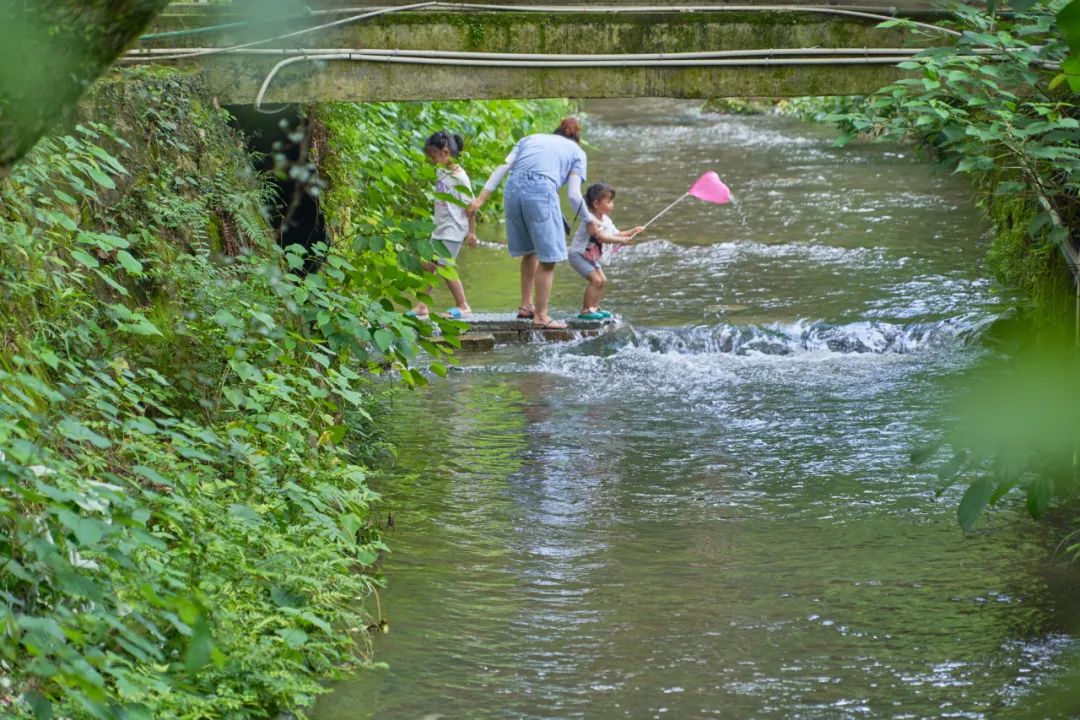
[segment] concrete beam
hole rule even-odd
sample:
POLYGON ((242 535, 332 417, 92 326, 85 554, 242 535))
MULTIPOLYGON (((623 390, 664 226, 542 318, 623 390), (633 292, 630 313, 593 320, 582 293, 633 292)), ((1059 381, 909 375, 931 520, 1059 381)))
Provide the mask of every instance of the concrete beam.
MULTIPOLYGON (((284 69, 265 97, 265 103, 341 101, 417 101, 428 100, 567 97, 572 98, 666 97, 675 98, 774 97, 869 94, 901 76, 897 70, 887 66, 742 68, 691 68, 669 69, 629 68, 610 70, 560 70, 449 68, 339 62, 329 62, 322 70, 310 65, 284 69)), ((213 91, 227 104, 252 103, 267 68, 257 63, 216 60, 205 65, 213 91)))
MULTIPOLYGON (((396 13, 259 47, 264 48, 384 49, 555 54, 628 54, 788 48, 858 48, 909 47, 925 40, 896 29, 878 30, 874 21, 847 16, 793 11, 740 11, 690 13, 674 11, 623 14, 602 12, 465 12, 438 10, 396 13)), ((277 75, 265 98, 266 102, 366 101, 560 97, 580 98, 658 96, 687 98, 869 94, 902 74, 890 65, 750 65, 735 67, 628 67, 597 69, 535 69, 392 64, 379 62, 333 60, 292 64, 277 75)), ((252 102, 266 74, 283 56, 251 55, 218 55, 185 62, 206 72, 212 88, 228 103, 252 102)), ((339 16, 320 16, 217 33, 168 37, 143 45, 151 47, 226 46, 308 27, 339 16)), ((157 32, 213 23, 209 17, 193 15, 188 7, 159 21, 157 32)))

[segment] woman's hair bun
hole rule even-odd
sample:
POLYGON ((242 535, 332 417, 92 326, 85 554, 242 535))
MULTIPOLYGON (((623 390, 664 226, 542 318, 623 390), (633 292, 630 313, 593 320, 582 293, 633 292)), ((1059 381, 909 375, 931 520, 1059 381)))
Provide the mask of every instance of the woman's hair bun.
POLYGON ((562 119, 558 127, 554 132, 554 134, 562 136, 572 140, 576 142, 580 142, 580 136, 581 128, 579 120, 576 117, 570 116, 562 119))

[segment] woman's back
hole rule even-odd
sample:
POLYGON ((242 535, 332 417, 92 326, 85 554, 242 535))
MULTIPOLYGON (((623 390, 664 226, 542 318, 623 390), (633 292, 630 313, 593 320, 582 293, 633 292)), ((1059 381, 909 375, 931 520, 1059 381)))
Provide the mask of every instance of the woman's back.
POLYGON ((528 174, 538 174, 548 178, 558 187, 565 184, 570 173, 574 172, 581 177, 583 182, 586 178, 587 157, 578 144, 568 138, 553 134, 534 134, 522 138, 515 147, 516 156, 511 171, 513 177, 528 174))

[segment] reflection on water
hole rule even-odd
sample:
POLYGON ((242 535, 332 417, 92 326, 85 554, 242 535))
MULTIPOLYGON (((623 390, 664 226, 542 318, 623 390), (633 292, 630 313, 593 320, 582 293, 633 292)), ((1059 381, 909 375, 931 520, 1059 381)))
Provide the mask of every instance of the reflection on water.
MULTIPOLYGON (((965 538, 955 526, 955 494, 934 502, 934 479, 908 464, 906 451, 947 403, 947 379, 980 360, 980 334, 995 316, 994 299, 977 266, 982 226, 957 180, 937 175, 893 145, 832 149, 827 130, 779 118, 715 118, 673 101, 618 101, 589 106, 590 173, 619 188, 616 222, 631 227, 677 196, 705 169, 716 169, 739 197, 744 218, 726 208, 691 203, 657 223, 653 242, 621 252, 610 265, 609 303, 627 322, 618 334, 567 345, 511 347, 466 359, 464 367, 422 392, 396 395, 391 416, 401 453, 381 489, 397 520, 385 569, 391 585, 384 598, 392 632, 375 640, 378 658, 391 666, 342 684, 316 707, 319 720, 366 718, 1010 717, 1025 694, 1052 675, 1071 644, 1068 599, 1049 587, 1036 565, 1039 536, 1014 510, 1005 510, 965 538)), ((517 304, 514 266, 497 247, 463 254, 462 274, 476 310, 506 310, 517 304)), ((582 288, 570 271, 559 268, 554 306, 576 308, 582 288)))

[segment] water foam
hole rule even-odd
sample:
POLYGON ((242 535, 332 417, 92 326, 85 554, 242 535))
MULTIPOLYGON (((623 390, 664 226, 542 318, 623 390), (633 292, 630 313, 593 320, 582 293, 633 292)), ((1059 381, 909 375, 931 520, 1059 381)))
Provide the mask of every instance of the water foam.
POLYGON ((684 328, 632 330, 627 344, 660 354, 699 355, 749 355, 848 354, 908 354, 943 348, 965 347, 976 339, 993 318, 982 314, 969 314, 937 321, 896 324, 878 320, 871 320, 839 325, 801 320, 790 324, 774 323, 762 326, 753 325, 743 326, 726 324, 693 326, 684 328))
POLYGON ((869 265, 885 265, 887 255, 884 249, 876 247, 844 247, 813 243, 765 243, 749 241, 721 242, 705 245, 679 245, 663 239, 659 239, 633 246, 622 253, 613 255, 609 261, 613 264, 660 257, 675 257, 699 265, 713 266, 733 264, 747 258, 780 259, 793 259, 818 263, 840 264, 863 268, 869 265))

